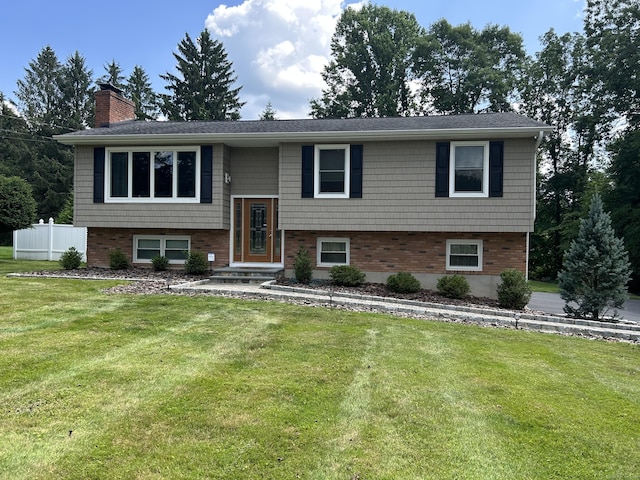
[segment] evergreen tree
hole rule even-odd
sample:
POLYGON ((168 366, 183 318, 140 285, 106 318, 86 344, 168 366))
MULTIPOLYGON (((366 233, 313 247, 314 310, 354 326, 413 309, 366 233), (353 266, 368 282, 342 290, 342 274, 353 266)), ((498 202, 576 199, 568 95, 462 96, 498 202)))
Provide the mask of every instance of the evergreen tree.
POLYGON ((259 120, 266 121, 268 121, 277 120, 276 115, 277 111, 273 108, 271 101, 268 101, 264 111, 260 114, 259 120))
POLYGON ((147 74, 142 67, 136 65, 128 79, 124 87, 124 92, 135 104, 135 112, 137 120, 156 120, 159 114, 159 102, 157 94, 153 90, 147 74))
POLYGON ((331 42, 332 61, 324 69, 322 76, 327 85, 320 98, 311 101, 311 115, 316 118, 377 117, 387 117, 409 115, 415 112, 415 102, 410 86, 412 75, 412 57, 417 38, 424 32, 413 14, 367 3, 359 11, 349 7, 341 15, 331 42))
POLYGON ((16 93, 21 111, 35 132, 47 136, 51 135, 57 127, 61 112, 61 71, 62 67, 54 51, 50 46, 46 46, 39 53, 37 58, 29 63, 29 67, 25 69, 25 78, 17 81, 17 89, 16 93))
POLYGON ((597 193, 592 199, 588 216, 581 221, 578 237, 574 240, 565 256, 563 269, 559 275, 560 296, 565 302, 564 312, 572 316, 597 320, 602 319, 610 309, 614 309, 614 317, 627 298, 626 285, 630 278, 630 266, 627 253, 622 240, 616 237, 608 213, 604 212, 600 197, 597 193))
MULTIPOLYGON (((74 130, 78 125, 73 121, 82 122, 83 114, 79 113, 77 119, 71 117, 75 100, 71 98, 74 94, 82 96, 80 85, 85 81, 66 81, 72 70, 79 78, 87 74, 84 64, 84 59, 79 55, 73 56, 64 66, 60 64, 52 47, 46 46, 39 54, 36 60, 30 62, 24 78, 17 81, 18 89, 16 93, 19 100, 19 106, 31 133, 29 141, 32 151, 22 170, 22 177, 31 185, 37 204, 38 215, 42 218, 56 217, 72 189, 73 167, 73 154, 70 148, 53 140, 52 135, 74 130), (68 87, 69 96, 66 103, 64 91, 68 87)), ((76 112, 81 112, 81 107, 76 112)))
POLYGON ((68 58, 61 69, 60 81, 61 99, 61 115, 60 124, 64 122, 64 126, 73 130, 77 130, 89 127, 93 123, 94 107, 94 100, 91 87, 93 71, 87 68, 85 59, 77 50, 73 55, 68 58))
POLYGON ((168 73, 160 76, 169 83, 164 87, 173 94, 162 96, 162 110, 170 120, 240 120, 240 110, 244 103, 240 102, 238 95, 241 87, 231 88, 236 80, 232 67, 222 43, 212 38, 206 28, 194 42, 188 33, 178 45, 178 53, 173 54, 177 62, 176 68, 180 75, 168 73))
POLYGON ((0 92, 0 174, 9 177, 16 176, 27 179, 31 168, 33 155, 33 147, 37 140, 33 137, 25 120, 15 113, 15 109, 10 107, 3 94, 0 92))
POLYGON ((112 85, 122 90, 125 88, 124 81, 125 83, 125 78, 123 74, 123 70, 119 64, 113 59, 112 62, 104 65, 104 70, 107 73, 98 79, 98 83, 107 83, 112 85))

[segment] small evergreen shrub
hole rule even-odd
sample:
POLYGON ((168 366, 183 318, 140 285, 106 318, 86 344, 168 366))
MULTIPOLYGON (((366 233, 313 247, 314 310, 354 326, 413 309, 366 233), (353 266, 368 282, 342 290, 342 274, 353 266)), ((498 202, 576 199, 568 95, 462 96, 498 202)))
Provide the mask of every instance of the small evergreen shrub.
POLYGON ((446 275, 440 278, 437 283, 437 289, 440 294, 448 298, 461 299, 465 298, 469 294, 470 288, 467 279, 462 275, 456 274, 454 275, 446 275))
POLYGON ((82 262, 82 254, 75 249, 75 247, 71 247, 62 254, 59 260, 59 263, 63 269, 67 270, 71 270, 79 268, 82 262))
POLYGON ((153 268, 156 271, 166 271, 169 265, 169 260, 164 256, 160 255, 156 255, 151 260, 153 268))
POLYGON ((194 275, 202 275, 206 273, 209 269, 209 265, 205 256, 204 253, 196 251, 191 251, 187 253, 184 267, 186 273, 194 275))
POLYGON ((126 255, 122 252, 120 248, 117 248, 109 252, 109 260, 110 268, 114 270, 123 270, 129 268, 129 260, 126 255))
POLYGON ((362 285, 364 282, 366 277, 364 273, 355 267, 346 265, 339 265, 331 268, 329 272, 331 281, 334 285, 350 287, 356 287, 362 285))
POLYGON ((389 276, 386 283, 389 290, 396 293, 415 293, 421 290, 421 284, 411 273, 405 272, 400 272, 389 276))
POLYGON ((521 310, 527 305, 531 297, 532 292, 523 273, 514 269, 507 269, 500 273, 501 283, 497 288, 498 304, 504 308, 517 309, 521 310))
POLYGON ((294 263, 294 271, 295 277, 297 282, 307 285, 311 282, 312 278, 312 273, 313 269, 311 257, 309 253, 302 244, 299 247, 294 263))

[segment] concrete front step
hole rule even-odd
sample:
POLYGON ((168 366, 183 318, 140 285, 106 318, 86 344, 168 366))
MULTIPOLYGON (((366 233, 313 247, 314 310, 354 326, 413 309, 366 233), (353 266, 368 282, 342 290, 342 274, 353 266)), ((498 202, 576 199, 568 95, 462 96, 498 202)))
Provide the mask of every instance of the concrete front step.
POLYGON ((262 283, 274 280, 284 275, 284 269, 277 267, 224 267, 215 270, 209 278, 212 283, 262 283))

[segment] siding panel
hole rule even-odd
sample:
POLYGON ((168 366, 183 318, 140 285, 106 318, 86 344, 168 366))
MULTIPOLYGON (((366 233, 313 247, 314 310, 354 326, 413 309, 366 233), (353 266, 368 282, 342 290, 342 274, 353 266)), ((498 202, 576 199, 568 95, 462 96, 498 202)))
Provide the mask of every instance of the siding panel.
POLYGON ((533 230, 534 174, 535 169, 534 154, 535 143, 533 139, 506 139, 504 143, 503 198, 436 198, 435 193, 435 161, 436 141, 393 142, 372 142, 364 144, 363 198, 358 200, 342 199, 313 199, 301 198, 301 144, 282 145, 280 169, 280 199, 281 227, 286 230, 333 230, 378 231, 525 232, 533 230))

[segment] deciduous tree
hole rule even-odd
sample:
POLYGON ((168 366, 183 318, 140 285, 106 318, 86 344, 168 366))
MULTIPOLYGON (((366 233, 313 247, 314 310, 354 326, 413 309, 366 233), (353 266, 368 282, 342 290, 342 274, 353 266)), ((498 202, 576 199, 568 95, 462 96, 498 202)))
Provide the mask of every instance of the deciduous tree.
POLYGON ((479 32, 468 23, 457 26, 451 25, 443 19, 432 24, 426 34, 420 37, 415 52, 415 71, 421 83, 420 91, 425 109, 436 113, 453 114, 475 113, 483 111, 499 112, 512 110, 513 97, 525 57, 521 35, 512 32, 507 26, 489 25, 479 32))
POLYGON ((376 117, 408 115, 415 112, 414 96, 411 90, 412 70, 412 57, 417 39, 423 31, 413 14, 403 11, 392 10, 387 7, 367 4, 359 10, 348 7, 341 15, 331 42, 332 59, 323 71, 322 76, 327 85, 320 98, 311 101, 311 115, 316 118, 376 117))
POLYGON ((30 226, 35 221, 36 205, 32 193, 30 185, 24 180, 18 177, 8 177, 0 176, 0 233, 26 228, 30 226))

